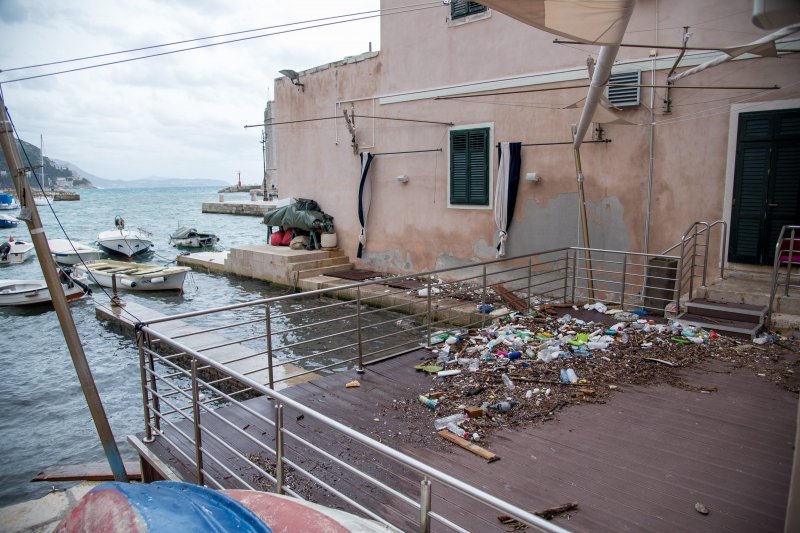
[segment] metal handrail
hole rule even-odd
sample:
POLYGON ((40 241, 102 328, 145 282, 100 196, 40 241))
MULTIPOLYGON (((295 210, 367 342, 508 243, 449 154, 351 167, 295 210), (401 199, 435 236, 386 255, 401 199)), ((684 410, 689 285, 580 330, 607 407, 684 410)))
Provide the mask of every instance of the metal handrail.
POLYGON ((722 226, 720 256, 720 277, 724 280, 725 272, 725 259, 724 255, 727 243, 728 223, 721 219, 710 223, 703 221, 695 221, 689 226, 682 236, 680 241, 663 251, 661 255, 666 255, 680 246, 678 275, 676 284, 675 299, 676 313, 680 313, 680 299, 685 283, 689 284, 688 293, 690 299, 693 294, 695 277, 697 277, 696 270, 696 260, 702 257, 702 281, 701 288, 706 287, 708 266, 709 246, 712 229, 717 226, 722 226), (687 247, 692 251, 688 258, 686 253, 687 247), (688 274, 684 272, 688 261, 689 266, 688 274), (702 253, 698 254, 698 248, 702 248, 702 253), (683 279, 686 275, 688 280, 683 279), (702 236, 704 241, 700 242, 702 236))
POLYGON ((782 249, 782 245, 785 239, 784 237, 787 230, 790 230, 789 246, 789 250, 785 288, 785 295, 789 296, 789 290, 795 249, 794 248, 796 231, 800 229, 800 225, 784 225, 782 228, 775 246, 775 252, 772 276, 769 302, 765 319, 765 325, 769 327, 771 320, 775 298, 777 294, 780 267, 781 263, 780 256, 782 249))
MULTIPOLYGON (((187 346, 173 340, 144 324, 140 330, 151 339, 158 339, 163 343, 190 356, 196 362, 210 367, 221 373, 229 375, 242 384, 269 397, 280 406, 288 406, 311 418, 327 426, 331 429, 402 465, 482 503, 486 504, 499 511, 505 513, 526 524, 544 531, 561 532, 568 531, 552 523, 486 492, 476 488, 452 476, 371 438, 343 424, 249 378, 237 373, 187 346)), ((281 454, 277 459, 279 464, 284 459, 281 454)), ((196 379, 196 375, 192 374, 192 379, 196 379)), ((144 351, 142 343, 139 348, 144 351)), ((142 336, 139 343, 143 342, 142 336)))

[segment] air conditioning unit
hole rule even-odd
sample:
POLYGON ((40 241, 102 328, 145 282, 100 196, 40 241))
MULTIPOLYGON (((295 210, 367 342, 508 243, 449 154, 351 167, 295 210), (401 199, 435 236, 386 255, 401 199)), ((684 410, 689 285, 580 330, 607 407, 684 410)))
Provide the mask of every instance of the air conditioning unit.
POLYGON ((640 105, 641 101, 641 71, 632 71, 612 73, 609 80, 609 85, 607 88, 607 96, 609 101, 614 105, 618 107, 635 106, 640 105), (624 84, 631 85, 631 87, 627 87, 611 86, 611 84, 624 84))

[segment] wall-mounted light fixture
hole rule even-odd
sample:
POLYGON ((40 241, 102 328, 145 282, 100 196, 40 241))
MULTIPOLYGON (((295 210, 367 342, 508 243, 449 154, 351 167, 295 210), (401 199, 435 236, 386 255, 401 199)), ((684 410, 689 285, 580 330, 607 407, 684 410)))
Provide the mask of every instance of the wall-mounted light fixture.
POLYGON ((304 84, 300 83, 299 79, 299 75, 296 71, 289 69, 285 69, 279 71, 282 75, 290 79, 293 85, 300 87, 304 93, 304 84))
POLYGON ((542 178, 541 175, 535 172, 531 172, 526 174, 526 180, 532 182, 540 182, 542 178))
POLYGON ((404 174, 403 174, 401 175, 400 175, 395 178, 398 182, 403 183, 407 183, 409 180, 408 176, 404 174))

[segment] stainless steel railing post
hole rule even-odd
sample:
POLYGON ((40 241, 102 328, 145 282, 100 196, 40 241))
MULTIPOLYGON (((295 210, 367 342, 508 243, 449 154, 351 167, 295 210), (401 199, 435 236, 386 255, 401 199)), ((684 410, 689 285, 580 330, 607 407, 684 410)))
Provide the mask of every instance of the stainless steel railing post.
POLYGON ((578 256, 577 250, 573 249, 572 252, 573 253, 572 260, 572 281, 571 302, 567 302, 574 304, 575 302, 576 291, 577 277, 577 254, 578 256))
POLYGON ((143 440, 146 443, 152 443, 154 440, 151 424, 151 420, 152 416, 149 403, 150 396, 147 389, 147 378, 146 363, 144 349, 144 344, 145 334, 139 330, 137 333, 137 342, 138 346, 142 396, 144 414, 145 428, 145 436, 143 440))
POLYGON ((426 345, 429 349, 431 347, 432 325, 432 317, 431 313, 432 307, 431 293, 432 289, 432 275, 428 273, 427 286, 427 297, 426 301, 427 309, 426 313, 427 313, 426 319, 427 321, 427 334, 426 345))
POLYGON ((481 328, 485 327, 485 321, 487 313, 485 312, 487 303, 486 301, 487 293, 487 272, 486 265, 483 265, 482 272, 482 283, 481 306, 481 328))
POLYGON ((691 249, 691 262, 689 274, 689 293, 688 297, 690 301, 693 297, 693 291, 695 272, 697 249, 697 243, 698 239, 697 232, 697 226, 695 226, 695 231, 692 242, 691 249))
POLYGON ((194 425, 195 451, 197 485, 204 485, 203 461, 202 442, 202 434, 200 422, 200 405, 199 388, 197 376, 197 360, 192 358, 191 365, 192 397, 194 425))
POLYGON ((275 447, 276 455, 276 493, 280 494, 284 494, 284 489, 283 489, 285 473, 284 472, 284 463, 283 459, 284 451, 283 424, 283 405, 280 403, 275 403, 275 435, 276 443, 275 447))
POLYGON ((274 389, 274 366, 273 355, 272 338, 271 315, 271 307, 269 303, 267 303, 265 312, 267 353, 268 365, 268 380, 270 389, 274 389))
POLYGON ((706 228, 705 235, 705 242, 703 250, 703 266, 702 283, 701 288, 706 288, 706 277, 708 261, 710 241, 711 226, 707 222, 703 222, 706 228))
MULTIPOLYGON (((153 420, 156 432, 161 432, 161 417, 160 400, 157 393, 157 383, 155 371, 155 357, 150 353, 147 362, 149 369, 149 377, 152 401, 152 408, 154 412, 153 420)), ((148 334, 148 346, 150 350, 153 350, 148 334)))
POLYGON ((676 316, 681 312, 680 300, 683 286, 683 271, 685 260, 684 253, 685 255, 685 237, 682 237, 680 245, 680 253, 678 257, 679 258, 676 272, 675 287, 676 287, 675 294, 676 316))
POLYGON ((357 303, 356 301, 357 308, 356 321, 357 339, 358 361, 357 373, 364 373, 363 356, 363 345, 361 303, 361 288, 357 286, 357 303))
MULTIPOLYGON (((620 307, 624 310, 625 293, 626 285, 627 260, 627 254, 624 254, 623 259, 622 272, 620 294, 620 307)), ((645 264, 647 264, 647 257, 645 257, 645 264)), ((646 286, 646 279, 644 284, 646 286)))
POLYGON ((564 264, 563 273, 563 299, 562 303, 566 303, 567 301, 568 286, 569 268, 569 249, 566 249, 565 252, 564 264))
POLYGON ((789 296, 789 290, 792 268, 793 267, 795 235, 795 227, 791 227, 789 253, 787 264, 787 272, 785 290, 785 296, 789 296))
POLYGON ((431 509, 431 481, 426 477, 421 480, 420 493, 420 533, 429 533, 431 525, 430 511, 431 509))
POLYGON ((531 289, 532 267, 532 258, 529 254, 528 259, 528 269, 527 292, 527 309, 529 313, 531 310, 531 289))

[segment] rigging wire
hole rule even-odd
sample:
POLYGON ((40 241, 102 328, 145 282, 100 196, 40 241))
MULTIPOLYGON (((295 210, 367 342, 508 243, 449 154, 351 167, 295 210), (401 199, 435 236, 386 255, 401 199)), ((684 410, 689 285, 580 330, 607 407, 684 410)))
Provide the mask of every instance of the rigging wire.
POLYGON ((428 2, 420 4, 415 4, 404 6, 400 6, 383 10, 378 9, 333 16, 280 24, 258 28, 238 31, 159 44, 87 56, 25 66, 0 69, 0 72, 6 72, 50 66, 99 58, 148 50, 206 40, 280 28, 325 21, 348 17, 358 16, 383 11, 393 11, 401 9, 434 4, 438 6, 439 2, 428 2))
POLYGON ((97 68, 168 55, 189 51, 256 39, 304 30, 330 26, 350 22, 370 19, 379 17, 406 13, 439 7, 438 1, 435 5, 410 9, 399 10, 392 13, 369 15, 337 21, 272 32, 259 35, 244 37, 173 50, 144 55, 135 57, 58 71, 0 81, 0 83, 9 83, 36 79, 97 68))

